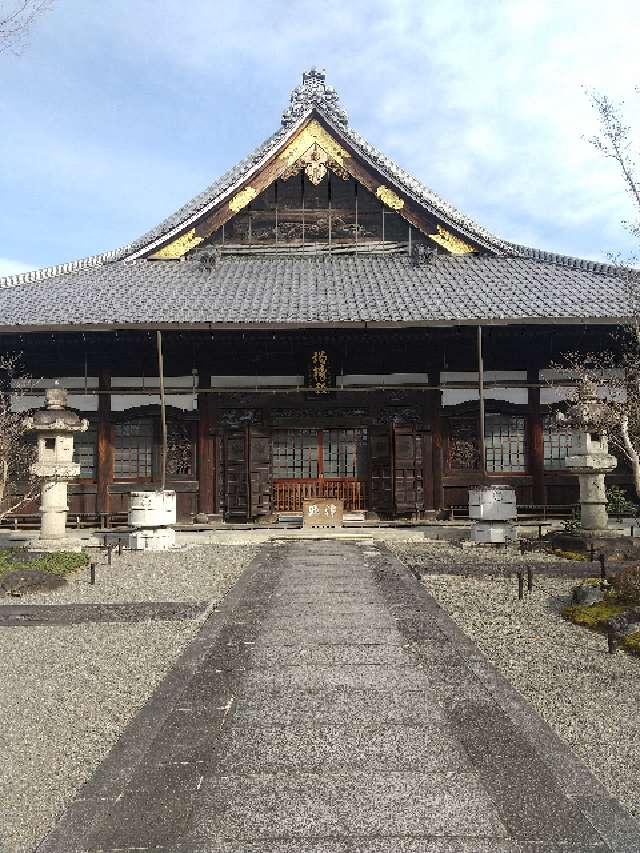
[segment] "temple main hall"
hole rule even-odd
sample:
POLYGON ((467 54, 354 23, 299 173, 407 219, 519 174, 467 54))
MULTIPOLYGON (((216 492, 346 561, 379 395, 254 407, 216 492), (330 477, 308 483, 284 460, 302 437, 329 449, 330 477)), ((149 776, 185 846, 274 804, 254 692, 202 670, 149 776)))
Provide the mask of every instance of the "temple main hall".
MULTIPOLYGON (((273 135, 226 174, 147 233, 123 247, 77 261, 0 279, 0 352, 19 353, 32 385, 16 377, 12 404, 21 411, 41 406, 46 386, 67 387, 71 405, 91 426, 77 437, 76 456, 82 474, 70 487, 70 515, 90 519, 117 519, 126 515, 131 490, 159 488, 165 456, 167 487, 177 491, 178 518, 187 523, 197 517, 230 522, 269 521, 300 511, 304 498, 343 498, 346 510, 377 520, 434 518, 466 503, 469 486, 483 481, 514 485, 520 507, 567 505, 577 500, 577 480, 562 469, 569 439, 552 414, 564 391, 551 365, 565 352, 603 348, 626 314, 625 285, 615 267, 518 245, 488 232, 397 165, 352 128, 338 96, 321 71, 312 68, 294 90, 273 135), (158 339, 162 347, 167 438, 163 454, 158 339)), ((627 476, 621 465, 610 481, 625 484, 627 476)))

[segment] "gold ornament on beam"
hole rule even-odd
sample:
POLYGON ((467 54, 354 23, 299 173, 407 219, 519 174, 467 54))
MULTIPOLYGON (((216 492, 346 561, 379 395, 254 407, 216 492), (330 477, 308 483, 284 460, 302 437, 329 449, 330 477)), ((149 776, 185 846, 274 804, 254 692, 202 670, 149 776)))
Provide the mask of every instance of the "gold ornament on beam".
POLYGON ((317 145, 325 152, 329 158, 341 166, 350 156, 346 150, 340 146, 315 118, 307 124, 301 131, 283 150, 278 159, 285 161, 288 166, 293 166, 312 146, 317 145))
POLYGON ((475 248, 461 239, 452 234, 438 224, 436 233, 428 235, 430 239, 442 246, 452 254, 457 255, 475 253, 475 248))
POLYGON ((401 210, 404 206, 404 200, 401 198, 389 188, 381 184, 376 190, 376 197, 386 206, 394 210, 401 210))
POLYGON ((286 180, 303 170, 311 183, 315 185, 319 185, 327 173, 329 169, 344 180, 348 179, 348 174, 339 162, 335 160, 319 145, 315 143, 279 175, 280 179, 286 180))
POLYGON ((327 165, 330 161, 330 159, 325 151, 316 144, 314 144, 311 149, 302 156, 299 162, 303 163, 305 173, 312 184, 319 185, 327 173, 327 165))
POLYGON ((196 234, 195 229, 191 230, 178 237, 170 243, 151 255, 151 259, 171 260, 180 259, 189 251, 200 243, 204 238, 196 234))
POLYGON ((249 186, 238 192, 229 202, 229 208, 232 212, 237 213, 249 204, 258 194, 256 190, 252 187, 249 186))

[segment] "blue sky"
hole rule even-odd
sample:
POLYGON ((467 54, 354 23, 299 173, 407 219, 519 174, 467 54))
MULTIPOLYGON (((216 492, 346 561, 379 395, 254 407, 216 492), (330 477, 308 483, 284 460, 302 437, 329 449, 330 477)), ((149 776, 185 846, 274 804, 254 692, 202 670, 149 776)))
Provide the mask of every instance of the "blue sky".
MULTIPOLYGON (((600 259, 609 251, 630 252, 631 242, 619 222, 634 215, 614 166, 592 150, 584 138, 596 130, 594 114, 581 87, 594 87, 626 101, 629 120, 640 130, 640 69, 635 55, 640 26, 640 4, 634 0, 425 0, 345 0, 225 3, 209 0, 56 0, 51 10, 37 22, 23 55, 0 54, 0 195, 0 275, 60 262, 115 248, 135 238, 200 191, 276 129, 291 90, 311 64, 326 68, 328 81, 338 89, 352 125, 407 170, 491 230, 508 239, 545 249, 600 259)), ((0 0, 0 10, 13 2, 0 0)))

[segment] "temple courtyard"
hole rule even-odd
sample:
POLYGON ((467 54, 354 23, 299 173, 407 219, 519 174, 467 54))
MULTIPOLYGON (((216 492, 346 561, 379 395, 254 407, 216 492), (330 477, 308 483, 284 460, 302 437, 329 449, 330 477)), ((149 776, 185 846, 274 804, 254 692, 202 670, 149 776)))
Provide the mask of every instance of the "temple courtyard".
POLYGON ((0 847, 9 853, 146 850, 240 853, 388 853, 551 853, 557 851, 638 851, 640 835, 638 812, 640 660, 621 652, 609 656, 605 638, 564 621, 560 614, 579 572, 598 570, 544 554, 473 547, 390 535, 385 538, 254 541, 249 534, 235 544, 193 544, 167 553, 100 556, 94 586, 82 570, 56 591, 0 598, 0 723, 3 745, 0 755, 0 847), (518 600, 517 569, 533 568, 533 590, 518 600))

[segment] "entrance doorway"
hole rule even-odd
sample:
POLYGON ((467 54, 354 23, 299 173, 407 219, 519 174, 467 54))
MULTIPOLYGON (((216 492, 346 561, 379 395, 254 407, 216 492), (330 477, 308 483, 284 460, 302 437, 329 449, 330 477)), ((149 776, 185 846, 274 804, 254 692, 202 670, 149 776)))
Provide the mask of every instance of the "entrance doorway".
POLYGON ((274 511, 293 512, 301 511, 304 499, 330 498, 343 500, 346 511, 366 510, 366 485, 368 474, 368 434, 366 428, 336 428, 314 429, 305 428, 301 429, 274 429, 272 437, 272 456, 274 495, 274 511))

